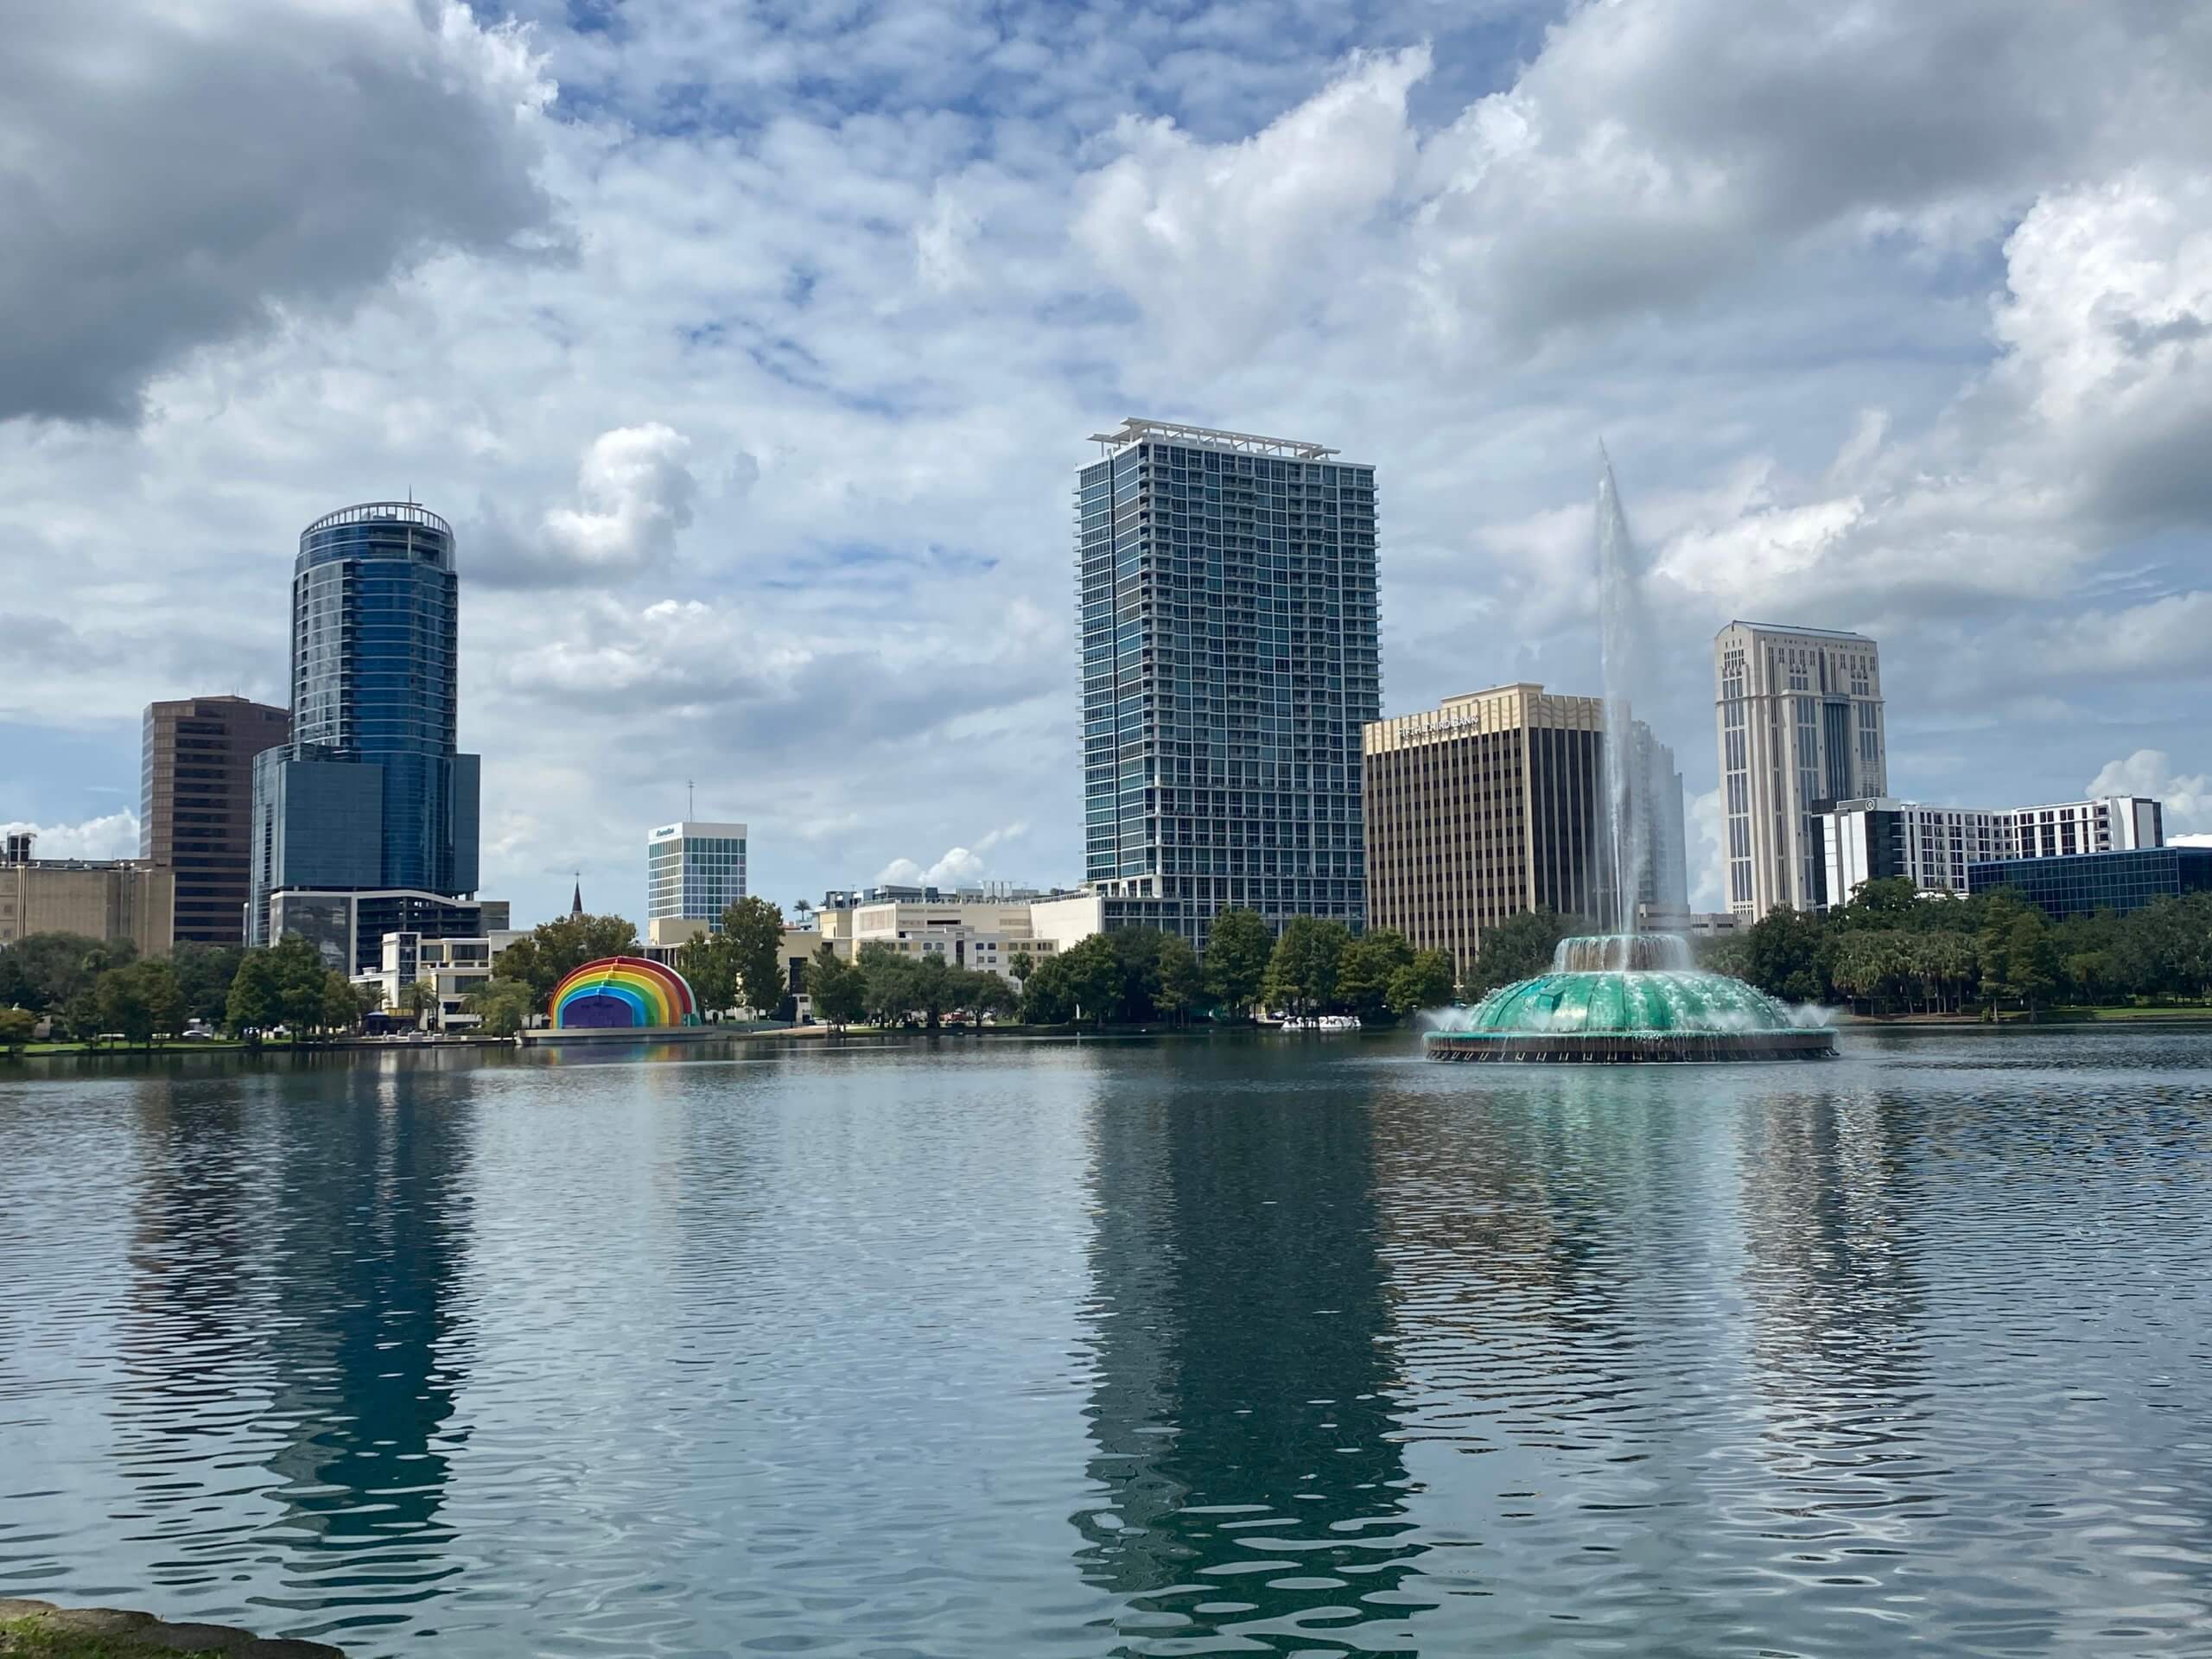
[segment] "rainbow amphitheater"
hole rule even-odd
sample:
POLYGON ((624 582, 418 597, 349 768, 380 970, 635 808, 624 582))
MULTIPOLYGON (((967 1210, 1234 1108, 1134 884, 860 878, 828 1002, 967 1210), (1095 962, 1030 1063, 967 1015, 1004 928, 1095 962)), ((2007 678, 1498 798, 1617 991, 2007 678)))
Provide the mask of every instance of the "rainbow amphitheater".
POLYGON ((639 957, 613 956, 584 963, 562 979, 550 998, 551 1027, 556 1031, 663 1030, 701 1025, 696 998, 687 981, 671 968, 639 957))

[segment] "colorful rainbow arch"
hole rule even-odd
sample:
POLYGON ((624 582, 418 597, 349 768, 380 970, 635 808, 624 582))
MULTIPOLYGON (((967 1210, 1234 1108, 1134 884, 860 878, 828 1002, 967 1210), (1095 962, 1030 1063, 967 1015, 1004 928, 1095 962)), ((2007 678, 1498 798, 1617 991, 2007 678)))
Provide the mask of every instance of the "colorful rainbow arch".
POLYGON ((556 985, 550 1000, 554 1029, 620 1029, 686 1026, 700 1024, 696 999, 688 982, 672 969, 643 957, 615 956, 588 962, 571 972, 556 985))

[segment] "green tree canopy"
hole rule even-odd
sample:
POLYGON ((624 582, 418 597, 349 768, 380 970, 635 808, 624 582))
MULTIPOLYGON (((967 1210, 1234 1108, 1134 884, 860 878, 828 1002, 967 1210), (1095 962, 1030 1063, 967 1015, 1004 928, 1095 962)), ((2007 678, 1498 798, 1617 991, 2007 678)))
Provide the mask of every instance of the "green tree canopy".
POLYGON ((639 943, 635 925, 618 915, 588 915, 560 918, 539 925, 529 935, 502 950, 493 965, 499 976, 518 979, 529 984, 540 1001, 548 997, 562 979, 582 963, 606 957, 633 953, 639 943))
POLYGON ((855 965, 863 982, 863 1010, 870 1023, 881 1027, 908 1023, 917 1012, 922 996, 918 964, 912 957, 877 941, 861 944, 855 958, 855 965))
POLYGON ((721 918, 721 937, 728 942, 736 988, 744 1003, 759 1014, 772 1014, 789 992, 782 959, 782 939, 785 924, 781 909, 770 900, 750 895, 726 907, 721 918))
POLYGON ((0 1051, 17 1052, 33 1040, 39 1017, 27 1009, 9 1007, 0 1008, 0 1051))
POLYGON ((1375 929, 1346 943, 1338 968, 1335 999, 1344 1010, 1368 1023, 1383 1022, 1396 1016, 1391 1002, 1391 987, 1397 974, 1411 966, 1416 955, 1408 941, 1395 929, 1375 929))
POLYGON ((162 959, 142 959, 103 973, 97 981, 98 1020, 102 1030, 121 1033, 127 1041, 149 1046, 156 1034, 175 1033, 184 1024, 184 1002, 172 963, 162 959))
POLYGON ((1200 1007, 1205 994, 1199 961, 1191 944, 1181 935, 1162 931, 1158 936, 1153 978, 1153 1001, 1158 1014, 1180 1023, 1200 1007))
POLYGON ((265 1033, 281 1021, 283 1003, 270 950, 257 950, 244 953, 226 1000, 226 1022, 235 1034, 265 1033))
POLYGON ((1558 943, 1574 931, 1575 923, 1547 908, 1515 914, 1481 931, 1476 960, 1470 969, 1465 992, 1471 1001, 1501 986, 1549 970, 1558 943))
POLYGON ((1453 964, 1450 953, 1436 949, 1416 950, 1408 963, 1394 972, 1389 985, 1388 1001, 1391 1011, 1402 1018, 1427 1009, 1446 1007, 1451 1003, 1456 985, 1453 964))
POLYGON ((816 1018, 833 1027, 845 1027, 863 1017, 867 1007, 867 989, 863 974, 856 965, 839 956, 833 944, 825 941, 817 946, 804 971, 804 984, 816 1018))
POLYGON ((1070 970, 1064 955, 1049 955, 1036 958, 1022 982, 1020 1015, 1025 1023, 1035 1025, 1063 1025, 1074 1019, 1076 1006, 1070 970))
POLYGON ((324 976, 321 998, 316 1022, 324 1031, 351 1032, 361 1022, 363 1002, 359 992, 346 976, 334 969, 327 969, 324 976))
POLYGON ((1832 991, 1822 950, 1823 936, 1821 918, 1783 908, 1770 912, 1748 931, 1744 949, 1744 976, 1756 987, 1785 1001, 1802 1002, 1828 1001, 1832 991))
POLYGON ((1222 911, 1212 920, 1203 962, 1205 989, 1219 1010, 1234 1016, 1247 1015, 1261 999, 1274 943, 1265 920, 1254 910, 1239 908, 1222 911))
POLYGON ((220 1025, 226 1017, 229 988, 245 953, 243 947, 185 942, 177 944, 169 953, 188 1017, 213 1025, 220 1025))
POLYGON ((1297 916, 1286 923, 1270 958, 1263 985, 1263 995, 1269 1007, 1291 1017, 1307 1017, 1319 1013, 1334 999, 1341 959, 1349 943, 1349 932, 1343 924, 1297 916))
POLYGON ((280 1016, 296 1046, 302 1035, 321 1027, 324 1021, 327 974, 331 972, 313 943, 295 935, 280 940, 267 953, 275 978, 280 1016))
POLYGON ((525 981, 494 976, 474 985, 462 999, 467 1010, 479 1017, 478 1031, 488 1036, 510 1037, 527 1028, 538 1007, 537 995, 525 981))
POLYGON ((127 965, 136 958, 136 948, 128 941, 106 942, 84 936, 61 932, 29 933, 0 949, 0 1003, 21 1007, 35 1014, 60 1014, 73 1001, 90 993, 101 973, 127 965))

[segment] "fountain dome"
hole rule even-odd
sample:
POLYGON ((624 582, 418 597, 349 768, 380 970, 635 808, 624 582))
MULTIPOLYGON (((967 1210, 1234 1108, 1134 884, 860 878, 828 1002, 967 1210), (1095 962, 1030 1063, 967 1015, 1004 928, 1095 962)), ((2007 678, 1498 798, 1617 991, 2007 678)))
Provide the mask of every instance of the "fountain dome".
POLYGON ((1670 935, 1578 936, 1559 944, 1551 971, 1494 989, 1471 1009, 1455 1011, 1452 1024, 1425 1037, 1428 1058, 1452 1061, 1593 1063, 1819 1058, 1834 1054, 1834 1035, 1827 1027, 1800 1026, 1783 1004, 1738 979, 1692 969, 1686 941, 1670 935))

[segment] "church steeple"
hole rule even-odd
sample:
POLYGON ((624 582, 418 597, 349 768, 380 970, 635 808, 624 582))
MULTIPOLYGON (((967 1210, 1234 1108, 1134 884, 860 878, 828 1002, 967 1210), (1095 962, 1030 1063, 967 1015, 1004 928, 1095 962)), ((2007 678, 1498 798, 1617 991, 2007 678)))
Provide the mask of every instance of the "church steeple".
POLYGON ((572 899, 571 918, 580 917, 584 913, 581 896, 580 870, 576 874, 576 884, 572 899))

